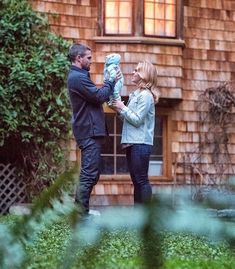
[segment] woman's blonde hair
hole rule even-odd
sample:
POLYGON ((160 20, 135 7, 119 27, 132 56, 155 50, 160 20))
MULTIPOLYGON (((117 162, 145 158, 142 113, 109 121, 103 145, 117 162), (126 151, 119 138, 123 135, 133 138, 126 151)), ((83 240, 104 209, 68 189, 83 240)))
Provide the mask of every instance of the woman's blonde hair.
POLYGON ((144 62, 139 62, 136 69, 137 72, 141 78, 141 80, 138 85, 141 89, 142 89, 146 88, 150 90, 154 98, 155 105, 157 103, 159 99, 160 93, 157 87, 157 70, 156 68, 151 62, 147 61, 142 61, 144 62))

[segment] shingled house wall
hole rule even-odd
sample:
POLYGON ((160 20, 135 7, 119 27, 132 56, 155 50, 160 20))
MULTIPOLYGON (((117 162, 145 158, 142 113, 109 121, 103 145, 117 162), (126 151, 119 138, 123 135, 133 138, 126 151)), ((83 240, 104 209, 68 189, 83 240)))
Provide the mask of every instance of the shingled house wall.
MULTIPOLYGON (((122 95, 127 95, 132 89, 130 77, 133 69, 140 60, 149 59, 157 66, 159 75, 158 82, 162 94, 159 106, 164 106, 171 119, 171 133, 170 142, 171 154, 169 158, 170 166, 170 176, 167 181, 152 181, 153 185, 177 183, 182 184, 192 183, 192 172, 183 165, 185 161, 184 156, 192 153, 199 144, 200 134, 206 130, 200 129, 198 108, 199 96, 206 88, 218 85, 222 82, 235 80, 235 1, 227 0, 185 0, 183 10, 184 17, 183 22, 183 38, 177 42, 165 42, 159 43, 147 42, 128 42, 124 40, 107 40, 97 37, 99 10, 98 5, 99 1, 91 0, 33 0, 31 2, 34 9, 49 15, 49 22, 53 31, 68 39, 86 43, 93 49, 93 62, 91 70, 92 78, 98 85, 102 83, 103 77, 103 67, 105 55, 111 52, 119 52, 123 58, 121 66, 125 77, 125 84, 122 95)), ((98 204, 132 204, 132 187, 129 180, 125 181, 110 179, 111 180, 100 181, 93 191, 93 203, 98 204)), ((230 128, 228 148, 231 158, 232 166, 235 167, 235 128, 230 128)), ((206 151, 200 161, 213 175, 215 169, 210 169, 211 155, 206 151)), ((71 161, 77 161, 79 157, 75 142, 71 140, 71 161)), ((228 174, 234 173, 231 169, 228 174)))

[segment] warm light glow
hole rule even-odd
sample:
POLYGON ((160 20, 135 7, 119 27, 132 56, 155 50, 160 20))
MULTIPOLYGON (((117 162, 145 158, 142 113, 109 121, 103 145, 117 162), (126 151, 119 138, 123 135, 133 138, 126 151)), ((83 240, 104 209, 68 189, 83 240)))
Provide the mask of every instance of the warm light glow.
MULTIPOLYGON (((166 36, 172 37, 176 36, 176 0, 144 0, 144 34, 151 36, 166 36)), ((113 35, 118 34, 127 35, 132 34, 133 25, 133 6, 135 2, 134 0, 104 0, 105 14, 105 34, 109 34, 113 35)))
POLYGON ((114 2, 107 2, 106 5, 105 9, 106 13, 106 17, 118 17, 118 4, 114 2))
POLYGON ((145 6, 144 15, 144 32, 146 35, 159 36, 166 36, 173 37, 177 34, 175 33, 176 29, 176 0, 144 0, 144 8, 145 6))
POLYGON ((175 18, 175 6, 173 5, 167 5, 166 8, 166 13, 165 11, 166 19, 169 20, 174 20, 175 18))
POLYGON ((154 20, 148 19, 146 19, 145 22, 145 34, 149 35, 153 35, 152 34, 154 31, 154 20))
POLYGON ((119 33, 123 34, 127 34, 131 33, 131 28, 127 26, 130 26, 130 19, 126 18, 128 19, 120 19, 119 22, 119 33))
POLYGON ((154 19, 154 3, 145 3, 145 18, 149 18, 154 19))
POLYGON ((113 34, 114 34, 118 32, 118 24, 116 19, 112 19, 108 18, 106 20, 106 33, 113 34))
POLYGON ((165 0, 166 4, 174 4, 175 5, 176 4, 176 0, 165 0))
POLYGON ((172 38, 175 34, 175 22, 171 21, 167 21, 169 22, 166 22, 166 28, 165 26, 166 31, 166 35, 168 36, 172 36, 172 38))
POLYGON ((122 0, 124 1, 118 0, 114 1, 106 0, 105 3, 105 33, 108 34, 131 34, 132 32, 132 0, 122 0))
POLYGON ((126 17, 131 18, 132 14, 132 12, 131 3, 129 2, 120 2, 119 7, 119 13, 121 16, 122 17, 126 17))
POLYGON ((155 23, 155 34, 161 36, 163 36, 165 33, 164 29, 165 27, 165 21, 163 20, 156 20, 155 23))
POLYGON ((155 20, 156 18, 159 19, 164 19, 165 15, 165 5, 163 4, 155 4, 155 20))

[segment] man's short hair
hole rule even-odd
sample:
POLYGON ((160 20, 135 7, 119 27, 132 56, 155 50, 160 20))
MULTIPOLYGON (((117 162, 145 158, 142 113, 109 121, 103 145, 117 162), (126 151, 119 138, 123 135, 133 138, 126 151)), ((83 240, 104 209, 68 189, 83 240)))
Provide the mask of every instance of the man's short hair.
POLYGON ((90 50, 91 52, 91 48, 83 44, 75 43, 77 44, 74 44, 69 48, 69 52, 68 57, 70 61, 71 62, 75 62, 76 57, 79 55, 82 57, 84 56, 87 50, 90 50))

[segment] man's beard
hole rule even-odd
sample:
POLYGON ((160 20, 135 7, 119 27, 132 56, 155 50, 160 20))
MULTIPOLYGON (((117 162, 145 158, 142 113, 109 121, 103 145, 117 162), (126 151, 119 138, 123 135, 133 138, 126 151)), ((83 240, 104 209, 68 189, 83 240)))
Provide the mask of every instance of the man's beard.
POLYGON ((90 66, 82 66, 82 69, 87 70, 85 71, 90 71, 90 66))

